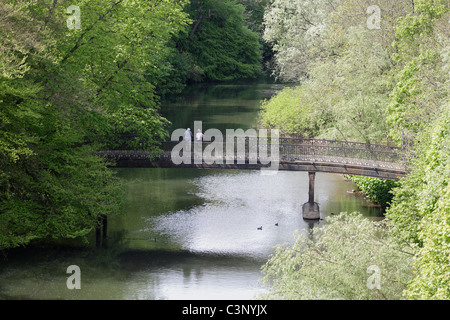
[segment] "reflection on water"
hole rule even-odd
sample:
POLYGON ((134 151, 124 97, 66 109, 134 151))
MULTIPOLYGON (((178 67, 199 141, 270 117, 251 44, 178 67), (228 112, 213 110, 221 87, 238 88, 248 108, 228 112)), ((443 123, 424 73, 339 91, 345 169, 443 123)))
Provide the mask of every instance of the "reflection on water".
POLYGON ((256 128, 258 123, 258 114, 261 101, 269 98, 286 86, 281 84, 242 84, 200 85, 189 88, 180 96, 176 97, 164 102, 163 115, 173 123, 169 129, 171 133, 174 129, 192 127, 194 121, 203 121, 203 131, 212 128, 218 129, 223 133, 228 129, 240 129, 256 128))
MULTIPOLYGON (((120 169, 120 175, 129 181, 127 214, 110 220, 110 238, 114 239, 116 234, 128 240, 121 244, 123 251, 116 257, 109 257, 108 250, 93 258, 91 254, 72 252, 30 253, 22 262, 11 257, 14 262, 0 264, 0 298, 53 299, 252 299, 265 288, 259 283, 261 267, 278 244, 293 243, 295 231, 311 227, 302 219, 301 206, 307 200, 308 178, 306 172, 283 172, 270 176, 250 171, 237 171, 173 169, 120 169), (66 286, 66 267, 72 264, 80 265, 82 275, 82 290, 68 290, 66 286), (156 238, 157 242, 144 239, 156 238)), ((340 175, 316 174, 316 201, 321 205, 321 214, 325 217, 334 212, 357 210, 368 216, 379 216, 379 209, 365 205, 364 199, 346 192, 354 188, 353 184, 345 181, 340 175)))
POLYGON ((147 220, 150 226, 147 230, 154 230, 168 238, 172 242, 178 243, 181 248, 192 252, 237 255, 248 257, 266 258, 273 251, 273 247, 277 244, 291 241, 296 230, 304 228, 306 225, 301 216, 301 203, 299 199, 304 191, 301 184, 302 175, 284 172, 271 176, 262 175, 258 172, 238 172, 232 173, 219 173, 197 178, 191 181, 193 188, 192 195, 203 199, 203 203, 188 210, 178 210, 165 215, 158 216, 147 220))
MULTIPOLYGON (((172 202, 173 207, 162 214, 150 206, 143 207, 141 201, 147 193, 145 185, 156 183, 151 199, 159 194, 155 177, 148 179, 148 183, 142 182, 131 191, 136 202, 136 217, 142 221, 135 224, 139 227, 133 233, 133 239, 158 239, 157 243, 138 241, 129 245, 136 248, 148 247, 166 249, 171 246, 194 253, 232 255, 264 259, 270 255, 277 244, 292 242, 295 231, 310 227, 302 218, 302 204, 308 200, 308 178, 306 172, 290 172, 282 171, 270 176, 262 175, 257 171, 231 171, 212 170, 206 175, 200 170, 191 170, 181 169, 178 171, 191 171, 192 177, 185 180, 169 179, 177 190, 184 190, 185 195, 181 207, 172 202)), ((346 192, 354 186, 343 180, 341 176, 328 174, 317 174, 316 183, 316 201, 320 204, 322 218, 334 212, 349 211, 359 211, 368 216, 379 216, 379 210, 370 206, 362 207, 362 199, 346 192)), ((154 169, 138 169, 144 171, 151 175, 154 169)), ((177 170, 165 169, 175 175, 177 170)))
POLYGON ((133 268, 139 268, 134 274, 136 282, 141 282, 141 287, 130 286, 130 291, 126 298, 131 299, 187 299, 191 300, 212 299, 253 299, 255 293, 264 290, 259 282, 260 277, 258 268, 253 260, 242 257, 238 258, 230 256, 180 253, 175 254, 165 253, 158 253, 158 257, 151 257, 151 254, 141 252, 130 252, 125 256, 127 261, 133 264, 133 268), (155 261, 154 265, 150 267, 147 261, 155 261))

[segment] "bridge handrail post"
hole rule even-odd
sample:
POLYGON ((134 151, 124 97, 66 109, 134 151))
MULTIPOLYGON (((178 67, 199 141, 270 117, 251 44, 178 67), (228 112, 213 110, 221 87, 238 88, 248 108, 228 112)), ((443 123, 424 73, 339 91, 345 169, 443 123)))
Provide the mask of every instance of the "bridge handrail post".
POLYGON ((341 146, 344 157, 347 157, 345 143, 345 141, 341 141, 341 146))

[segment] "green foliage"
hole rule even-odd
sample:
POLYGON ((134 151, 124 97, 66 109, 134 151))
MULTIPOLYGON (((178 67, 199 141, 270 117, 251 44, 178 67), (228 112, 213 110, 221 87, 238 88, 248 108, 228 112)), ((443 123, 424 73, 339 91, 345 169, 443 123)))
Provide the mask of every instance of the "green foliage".
POLYGON ((399 182, 392 180, 376 178, 372 177, 354 176, 349 176, 350 179, 356 184, 357 188, 363 192, 369 199, 380 205, 385 209, 389 206, 393 196, 391 192, 394 188, 399 186, 399 182))
POLYGON ((294 102, 297 112, 290 111, 292 103, 286 106, 287 110, 280 111, 280 116, 292 117, 289 122, 300 124, 286 127, 282 118, 272 116, 280 110, 279 103, 264 103, 261 124, 270 123, 270 127, 282 128, 289 134, 301 132, 297 127, 305 127, 304 123, 311 124, 306 126, 310 128, 309 132, 319 137, 332 139, 379 143, 386 140, 389 131, 385 121, 386 117, 386 106, 388 102, 387 73, 389 66, 389 59, 385 51, 379 43, 367 40, 370 36, 370 32, 361 28, 351 28, 341 40, 344 46, 339 56, 311 63, 309 78, 303 81, 300 87, 296 89, 301 97, 294 102))
POLYGON ((69 1, 19 1, 2 1, 0 13, 0 42, 6 46, 1 47, 0 68, 0 250, 27 245, 31 240, 86 237, 97 224, 99 215, 121 214, 122 196, 121 182, 107 166, 107 162, 95 154, 102 148, 123 145, 144 149, 156 149, 159 140, 166 137, 167 121, 158 114, 155 86, 166 73, 159 70, 159 65, 170 53, 166 46, 172 36, 184 28, 189 20, 183 10, 186 1, 86 1, 78 1, 81 12, 81 29, 68 29, 66 25, 66 8, 73 4, 69 1), (137 135, 140 139, 129 139, 130 135, 137 135))
MULTIPOLYGON (((386 122, 391 86, 392 50, 390 43, 395 39, 395 20, 411 10, 411 3, 405 0, 393 2, 383 1, 348 0, 344 1, 294 1, 278 0, 273 2, 266 12, 264 21, 266 26, 263 38, 273 43, 277 61, 276 72, 281 78, 301 84, 303 97, 301 102, 301 110, 309 110, 308 119, 304 119, 305 113, 289 113, 296 117, 292 122, 303 123, 317 123, 315 135, 322 138, 367 142, 388 143, 390 129, 386 122), (383 27, 379 30, 368 30, 367 25, 367 8, 371 5, 378 5, 383 13, 382 19, 383 27)), ((272 105, 266 104, 261 122, 266 123, 264 116, 272 114, 268 110, 272 105)), ((271 126, 281 128, 285 123, 271 121, 271 126)))
MULTIPOLYGON (((263 104, 262 125, 282 128, 293 133, 302 132, 304 124, 321 123, 319 119, 328 119, 318 127, 315 134, 319 137, 356 140, 365 142, 408 143, 412 155, 408 161, 409 175, 398 183, 365 178, 353 178, 370 199, 388 206, 386 214, 390 221, 390 234, 418 248, 414 264, 415 278, 406 291, 406 297, 416 299, 449 299, 449 198, 448 193, 449 163, 449 105, 450 37, 448 25, 450 10, 448 0, 384 1, 347 0, 338 2, 331 11, 326 5, 319 11, 313 9, 320 2, 275 0, 266 14, 266 38, 274 43, 277 54, 278 71, 281 76, 302 83, 292 94, 283 93, 263 104), (366 10, 369 5, 378 5, 382 11, 381 29, 369 30, 365 26, 368 17, 366 10), (286 104, 286 111, 281 107, 280 103, 286 104)), ((318 267, 320 273, 317 278, 312 273, 305 274, 308 278, 300 282, 294 273, 279 281, 280 285, 290 280, 303 286, 307 281, 329 275, 318 267)), ((282 296, 290 297, 298 289, 286 284, 290 291, 283 292, 282 296)), ((277 261, 279 269, 284 263, 277 261)))
POLYGON ((448 190, 450 173, 449 165, 450 153, 449 146, 450 114, 448 101, 449 85, 449 52, 450 40, 448 30, 448 22, 450 11, 448 1, 420 0, 416 2, 416 11, 400 20, 397 28, 396 53, 393 57, 397 63, 395 83, 388 112, 388 122, 391 126, 391 136, 399 142, 404 132, 415 134, 413 156, 410 162, 411 173, 401 181, 401 186, 395 190, 391 208, 387 211, 387 216, 392 220, 395 232, 409 241, 418 245, 419 249, 414 266, 416 277, 408 288, 407 296, 412 299, 450 299, 450 283, 448 262, 450 254, 449 245, 449 227, 450 223, 448 190))
POLYGON ((449 299, 450 295, 449 289, 450 285, 448 258, 450 254, 450 219, 449 202, 450 152, 450 109, 447 103, 441 115, 426 132, 422 133, 415 151, 417 156, 411 163, 412 171, 406 178, 401 181, 401 186, 394 191, 394 196, 391 207, 387 212, 387 217, 392 220, 394 231, 405 239, 416 244, 420 248, 415 263, 415 271, 417 275, 408 291, 408 297, 419 299, 449 299))
POLYGON ((23 97, 16 97, 16 103, 12 105, 10 95, 8 103, 2 103, 2 115, 5 119, 13 109, 22 111, 14 114, 24 113, 29 115, 33 113, 34 117, 8 117, 8 126, 1 128, 7 132, 19 132, 22 140, 26 147, 26 153, 19 148, 12 157, 9 149, 0 148, 0 165, 2 169, 0 177, 0 249, 4 249, 28 244, 31 240, 51 238, 70 238, 86 236, 97 223, 97 217, 101 214, 114 214, 119 213, 121 193, 120 183, 106 167, 106 163, 95 155, 96 148, 92 145, 83 145, 84 137, 72 112, 61 113, 51 104, 42 104, 32 99, 37 96, 23 97))
POLYGON ((415 12, 402 17, 396 27, 396 39, 394 43, 395 53, 391 56, 397 65, 393 70, 391 102, 388 108, 388 114, 387 121, 391 128, 390 133, 393 139, 399 142, 404 131, 414 134, 423 131, 440 112, 440 107, 446 100, 448 96, 448 87, 449 71, 448 62, 450 41, 448 31, 448 21, 450 13, 448 1, 440 1, 420 0, 415 2, 415 12))
POLYGON ((424 245, 419 250, 415 264, 417 276, 409 286, 407 292, 407 296, 412 299, 424 299, 450 300, 450 267, 449 263, 450 249, 450 188, 448 185, 447 188, 441 196, 434 211, 423 219, 420 229, 420 239, 424 245))
POLYGON ((271 0, 239 0, 238 2, 245 6, 245 10, 244 15, 246 25, 249 29, 262 35, 264 27, 263 24, 265 9, 271 0))
POLYGON ((391 124, 391 135, 398 140, 405 130, 416 135, 414 153, 410 165, 412 170, 395 194, 392 210, 388 213, 408 239, 420 244, 419 233, 421 218, 434 211, 442 190, 448 183, 448 173, 446 173, 446 160, 449 156, 448 149, 445 144, 448 143, 448 95, 449 89, 448 72, 449 68, 448 49, 450 42, 449 34, 442 31, 442 26, 447 24, 450 10, 447 3, 422 0, 417 2, 417 9, 415 15, 409 15, 400 21, 397 29, 398 37, 396 44, 398 52, 395 57, 398 62, 399 80, 392 93, 388 120, 391 124))
POLYGON ((275 254, 271 257, 263 269, 265 283, 270 285, 270 292, 262 298, 279 299, 349 299, 353 300, 386 299, 390 300, 403 299, 403 291, 412 278, 411 266, 413 259, 413 251, 410 247, 399 244, 397 240, 393 238, 383 222, 372 222, 358 213, 342 213, 328 218, 325 225, 299 235, 296 242, 291 246, 278 247, 275 254), (380 289, 370 289, 368 283, 372 274, 368 268, 375 265, 380 272, 380 289))
POLYGON ((177 47, 181 53, 180 57, 188 68, 189 80, 194 81, 226 81, 238 79, 255 78, 261 75, 261 50, 258 34, 246 27, 244 17, 244 7, 233 0, 197 0, 192 2, 187 10, 193 23, 177 40, 177 47))
MULTIPOLYGON (((166 139, 164 129, 166 122, 158 113, 157 102, 158 98, 155 94, 155 86, 162 82, 170 68, 166 61, 172 52, 168 45, 173 37, 183 30, 189 22, 187 15, 183 10, 188 1, 171 2, 167 1, 149 2, 144 0, 129 2, 110 2, 105 0, 102 5, 91 1, 85 1, 78 4, 82 13, 83 28, 79 30, 65 30, 60 42, 61 60, 58 73, 63 74, 67 81, 80 86, 87 91, 86 100, 100 116, 95 118, 90 134, 97 135, 97 139, 106 143, 111 148, 110 142, 127 145, 128 139, 123 139, 119 141, 111 140, 111 134, 116 137, 142 134, 144 138, 154 137, 142 145, 142 149, 153 149, 155 140, 166 139)), ((65 6, 61 5, 56 8, 63 11, 65 6)))
POLYGON ((280 128, 281 132, 285 134, 290 134, 308 137, 313 137, 319 133, 320 124, 313 121, 317 119, 310 117, 314 112, 314 110, 310 104, 306 103, 307 94, 303 88, 288 88, 290 87, 284 89, 272 98, 268 100, 263 101, 261 105, 261 118, 260 123, 267 128, 280 128))
POLYGON ((264 40, 272 45, 275 54, 276 68, 276 75, 285 81, 293 82, 297 82, 307 74, 309 65, 314 59, 312 48, 316 39, 320 38, 327 24, 328 19, 328 14, 338 2, 334 0, 318 0, 314 1, 292 0, 273 0, 269 5, 264 15, 264 40))

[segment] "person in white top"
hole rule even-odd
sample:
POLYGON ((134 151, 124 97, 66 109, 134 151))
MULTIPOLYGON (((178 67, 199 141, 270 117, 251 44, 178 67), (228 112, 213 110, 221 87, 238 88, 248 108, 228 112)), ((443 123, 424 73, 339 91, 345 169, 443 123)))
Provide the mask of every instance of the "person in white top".
POLYGON ((198 141, 202 141, 204 136, 204 135, 199 128, 198 131, 196 134, 196 140, 198 141))

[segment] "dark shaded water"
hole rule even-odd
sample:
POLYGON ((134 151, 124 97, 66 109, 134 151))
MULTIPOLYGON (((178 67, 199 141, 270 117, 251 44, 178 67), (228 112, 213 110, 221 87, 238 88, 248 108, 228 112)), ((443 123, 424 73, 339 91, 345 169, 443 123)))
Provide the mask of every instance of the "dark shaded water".
MULTIPOLYGON (((109 248, 104 250, 32 249, 9 254, 8 259, 0 262, 0 299, 252 299, 264 289, 259 281, 261 277, 260 268, 274 251, 276 245, 294 242, 295 232, 320 225, 307 223, 302 219, 301 206, 308 198, 308 177, 306 172, 279 172, 274 175, 261 175, 259 171, 167 169, 117 169, 119 175, 127 180, 127 206, 123 216, 109 218, 109 248), (79 265, 81 272, 81 290, 69 290, 65 282, 69 276, 66 272, 68 265, 79 265)), ((172 129, 193 127, 193 121, 203 121, 204 128, 231 129, 255 127, 260 101, 270 96, 282 86, 269 84, 250 85, 211 85, 192 88, 183 96, 165 104, 166 115, 172 122, 172 129)), ((365 216, 377 217, 381 213, 359 196, 347 192, 355 187, 338 175, 317 173, 316 178, 316 198, 323 217, 342 211, 361 211, 365 216)))

